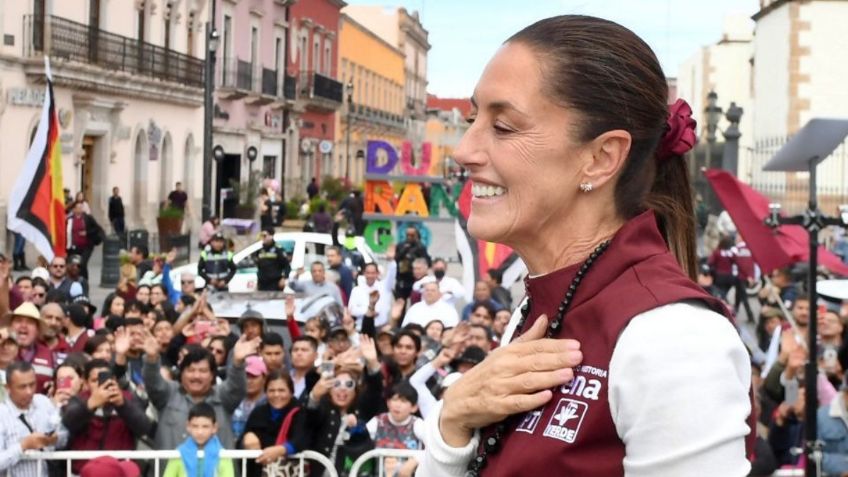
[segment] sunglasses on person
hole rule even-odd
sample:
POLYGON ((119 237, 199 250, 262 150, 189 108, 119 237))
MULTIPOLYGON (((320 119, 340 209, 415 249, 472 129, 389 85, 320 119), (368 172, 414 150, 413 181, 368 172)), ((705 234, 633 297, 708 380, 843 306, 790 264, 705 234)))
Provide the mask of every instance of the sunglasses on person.
POLYGON ((34 297, 40 298, 45 297, 46 294, 44 293, 32 293, 31 295, 34 297))
POLYGON ((351 379, 341 380, 342 379, 338 379, 334 381, 333 387, 336 389, 344 388, 345 389, 354 389, 355 385, 355 381, 351 379))
POLYGON ((181 284, 184 285, 189 285, 194 284, 194 281, 192 280, 181 280, 181 284))
POLYGON ((64 268, 67 266, 64 264, 52 264, 51 267, 54 268, 64 268))

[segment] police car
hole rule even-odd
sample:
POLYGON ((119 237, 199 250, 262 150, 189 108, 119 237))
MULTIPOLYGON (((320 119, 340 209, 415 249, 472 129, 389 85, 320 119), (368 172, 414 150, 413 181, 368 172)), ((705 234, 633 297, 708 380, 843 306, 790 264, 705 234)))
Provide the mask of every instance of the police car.
MULTIPOLYGON (((293 273, 301 267, 305 268, 305 273, 301 276, 301 280, 311 280, 309 265, 316 260, 326 264, 326 259, 324 255, 318 253, 318 245, 324 245, 325 249, 333 244, 331 234, 304 232, 279 232, 274 235, 275 241, 289 256, 293 273)), ((263 246, 260 240, 235 253, 233 259, 238 271, 229 283, 229 293, 251 293, 257 290, 257 267, 253 260, 252 255, 263 246)), ((173 269, 171 273, 172 283, 178 284, 181 273, 189 272, 196 275, 195 285, 199 289, 205 287, 205 281, 197 275, 198 265, 196 261, 173 269)), ((352 237, 354 251, 361 255, 365 263, 376 262, 376 257, 362 236, 352 237)), ((338 241, 345 243, 345 239, 341 234, 338 241)))

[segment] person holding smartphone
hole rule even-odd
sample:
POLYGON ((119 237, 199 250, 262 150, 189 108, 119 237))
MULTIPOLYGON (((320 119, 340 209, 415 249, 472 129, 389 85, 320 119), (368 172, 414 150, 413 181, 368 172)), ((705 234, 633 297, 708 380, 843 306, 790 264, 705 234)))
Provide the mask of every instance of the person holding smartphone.
POLYGON ((15 361, 6 368, 6 389, 8 393, 8 399, 0 405, 0 474, 13 476, 22 475, 48 475, 45 461, 22 460, 23 453, 28 450, 51 450, 55 447, 64 445, 67 439, 68 432, 59 425, 60 421, 58 409, 49 398, 41 394, 36 394, 36 374, 31 363, 24 361, 15 361))
MULTIPOLYGON (((142 405, 129 391, 121 390, 109 362, 101 359, 95 359, 86 363, 83 374, 83 390, 69 400, 62 414, 62 424, 70 431, 68 450, 133 450, 138 438, 150 432, 154 423, 148 418, 142 405)), ((87 461, 73 461, 72 470, 74 474, 79 474, 87 461)))

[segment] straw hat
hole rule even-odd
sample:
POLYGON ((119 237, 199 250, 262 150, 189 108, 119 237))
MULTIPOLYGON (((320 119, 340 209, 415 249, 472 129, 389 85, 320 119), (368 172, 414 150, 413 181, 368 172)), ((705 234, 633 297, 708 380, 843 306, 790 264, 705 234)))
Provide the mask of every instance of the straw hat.
POLYGON ((14 317, 19 316, 29 318, 36 321, 38 324, 40 331, 44 331, 45 323, 42 319, 38 309, 32 302, 24 302, 13 311, 4 315, 0 319, 0 327, 9 326, 14 317))

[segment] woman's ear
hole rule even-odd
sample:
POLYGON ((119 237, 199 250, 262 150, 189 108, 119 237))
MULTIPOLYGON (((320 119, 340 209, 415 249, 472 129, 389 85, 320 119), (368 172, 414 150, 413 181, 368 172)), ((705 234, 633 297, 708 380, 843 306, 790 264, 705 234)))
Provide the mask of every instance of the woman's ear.
POLYGON ((592 157, 586 164, 583 170, 583 180, 589 182, 596 188, 604 185, 613 179, 623 167, 631 149, 632 138, 629 132, 622 130, 611 130, 600 135, 591 142, 589 146, 592 157))

